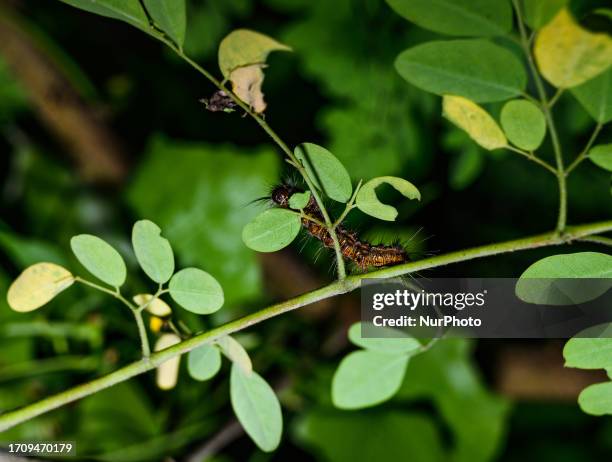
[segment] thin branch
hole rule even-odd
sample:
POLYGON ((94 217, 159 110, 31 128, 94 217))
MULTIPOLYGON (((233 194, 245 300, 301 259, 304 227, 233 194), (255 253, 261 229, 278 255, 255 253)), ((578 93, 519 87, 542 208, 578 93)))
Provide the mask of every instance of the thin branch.
POLYGON ((517 153, 523 156, 529 160, 534 162, 539 165, 545 168, 553 174, 553 175, 557 176, 557 170, 547 162, 537 157, 532 153, 527 152, 510 145, 506 145, 506 149, 517 153))
POLYGON ((603 236, 594 235, 592 236, 584 237, 579 239, 580 241, 604 245, 607 246, 612 247, 612 238, 607 237, 603 236))
POLYGON ((551 109, 555 104, 563 93, 564 93, 564 89, 560 87, 549 101, 548 104, 548 108, 551 109))
POLYGON ((368 273, 355 275, 283 302, 271 306, 198 335, 166 349, 152 354, 149 358, 140 360, 99 378, 67 390, 32 404, 0 416, 0 432, 4 431, 28 420, 62 406, 73 402, 153 369, 170 359, 183 354, 202 345, 211 343, 220 338, 245 329, 266 320, 324 299, 349 292, 360 287, 361 280, 371 278, 390 278, 460 262, 517 251, 564 244, 590 236, 612 231, 612 220, 569 227, 562 237, 556 231, 534 236, 457 251, 368 273))
POLYGON ((362 184, 362 180, 360 180, 355 189, 352 196, 346 206, 343 212, 333 224, 332 227, 335 230, 344 220, 348 214, 355 206, 355 201, 362 184))
POLYGON ((566 171, 566 177, 584 160, 588 157, 588 154, 592 146, 600 132, 603 126, 603 123, 598 123, 595 128, 590 137, 585 147, 572 163, 569 166, 566 171))

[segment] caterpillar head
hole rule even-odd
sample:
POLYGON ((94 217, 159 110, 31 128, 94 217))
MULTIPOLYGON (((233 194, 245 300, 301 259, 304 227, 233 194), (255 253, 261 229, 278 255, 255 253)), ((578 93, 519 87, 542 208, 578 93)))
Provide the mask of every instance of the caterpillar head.
POLYGON ((286 184, 282 184, 277 186, 271 191, 270 198, 274 203, 280 207, 285 208, 289 208, 289 199, 294 193, 299 192, 295 187, 290 186, 286 184))

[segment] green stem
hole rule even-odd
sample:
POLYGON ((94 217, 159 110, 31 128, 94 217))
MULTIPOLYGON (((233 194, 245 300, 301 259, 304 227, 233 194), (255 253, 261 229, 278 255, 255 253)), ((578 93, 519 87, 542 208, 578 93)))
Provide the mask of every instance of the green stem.
POLYGON ((566 176, 568 176, 582 161, 586 159, 591 148, 603 126, 603 123, 598 123, 595 128, 585 147, 572 163, 569 166, 566 171, 566 176))
POLYGON ((144 359, 148 359, 150 355, 150 349, 149 342, 146 329, 144 324, 142 315, 142 311, 138 309, 133 309, 132 311, 134 315, 138 328, 139 336, 140 337, 142 354, 144 359))
POLYGON ((354 191, 352 196, 346 206, 343 212, 333 224, 332 227, 335 230, 344 220, 348 214, 355 206, 354 204, 358 193, 360 189, 362 184, 362 180, 360 180, 354 191))
POLYGON ((607 246, 612 247, 612 238, 601 236, 594 235, 592 236, 584 237, 579 239, 580 241, 585 242, 594 243, 607 246))
POLYGON ((567 222, 567 187, 561 146, 551 110, 551 106, 548 101, 543 82, 537 70, 531 49, 530 43, 523 23, 520 5, 518 0, 513 0, 513 4, 516 12, 523 48, 533 77, 540 100, 542 109, 544 113, 551 136, 555 158, 556 166, 556 173, 559 191, 559 207, 557 224, 556 229, 558 234, 563 234, 565 230, 567 222))
POLYGON ((549 171, 556 176, 558 171, 552 166, 548 163, 541 159, 537 157, 532 153, 527 152, 510 145, 506 145, 506 149, 517 153, 545 168, 549 171))
POLYGON ((152 354, 149 358, 140 360, 92 381, 72 388, 22 408, 0 415, 0 432, 57 408, 102 390, 153 369, 169 359, 183 354, 202 345, 211 343, 222 337, 242 330, 268 319, 330 297, 349 292, 359 287, 362 279, 373 278, 390 278, 460 262, 517 251, 563 244, 590 236, 612 231, 612 220, 583 225, 569 227, 562 237, 556 231, 534 236, 457 251, 364 274, 353 275, 345 279, 281 303, 276 304, 191 338, 164 350, 152 354))

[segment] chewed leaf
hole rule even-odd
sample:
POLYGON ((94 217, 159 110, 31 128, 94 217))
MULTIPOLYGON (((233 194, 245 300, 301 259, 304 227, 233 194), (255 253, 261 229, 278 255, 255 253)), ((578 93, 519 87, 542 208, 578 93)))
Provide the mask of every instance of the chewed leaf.
POLYGON ((313 143, 303 143, 296 147, 294 151, 295 155, 303 164, 310 178, 316 186, 332 199, 339 202, 345 203, 350 199, 352 192, 352 188, 350 176, 340 161, 330 152, 326 149, 313 143))
MULTIPOLYGON (((168 390, 174 388, 177 382, 179 372, 180 360, 180 355, 169 359, 157 367, 156 382, 159 389, 168 390)), ((161 336, 157 341, 154 347, 154 351, 161 351, 174 345, 180 343, 181 339, 175 334, 169 333, 161 336)))
POLYGON ((167 239, 161 237, 161 229, 154 223, 148 220, 140 220, 134 224, 132 235, 132 243, 137 260, 144 271, 152 280, 160 284, 167 282, 173 274, 175 265, 173 251, 167 239))
POLYGON ((259 114, 264 112, 266 108, 266 104, 264 100, 264 96, 261 90, 264 78, 263 65, 259 64, 254 64, 247 66, 237 68, 230 73, 229 78, 232 84, 232 91, 255 112, 259 114))
POLYGON ((301 220, 299 214, 285 209, 271 209, 265 211, 257 216, 243 228, 242 238, 245 244, 252 249, 261 252, 273 252, 281 249, 289 245, 299 233, 301 226, 301 220))
POLYGON ((534 49, 534 53, 537 64, 542 74, 550 83, 559 88, 568 88, 577 86, 595 77, 612 65, 612 38, 604 33, 592 33, 580 26, 570 13, 567 8, 563 8, 548 24, 541 29, 536 38, 534 49))
POLYGON ((291 51, 291 48, 263 34, 253 31, 245 29, 238 29, 227 35, 222 41, 219 47, 218 56, 220 70, 225 78, 229 78, 232 71, 240 67, 249 66, 255 64, 261 65, 265 63, 270 52, 275 51, 291 51))
POLYGON ((216 343, 227 358, 239 367, 247 375, 252 372, 252 363, 248 353, 240 343, 231 336, 226 336, 217 340, 216 343))
POLYGON ((540 108, 530 101, 524 100, 514 100, 505 104, 501 113, 501 124, 506 135, 511 142, 518 147, 528 151, 532 151, 536 149, 541 145, 546 133, 546 123, 544 115, 540 108))
POLYGON ((612 171, 612 143, 610 144, 606 144, 598 145, 592 148, 589 152, 589 157, 592 162, 603 169, 610 171, 612 171))
POLYGON ((221 356, 218 348, 212 345, 205 344, 189 352, 188 357, 188 371, 191 377, 199 381, 203 381, 211 379, 220 370, 221 364, 221 356))
POLYGON ((73 284, 74 280, 73 276, 69 271, 62 267, 53 263, 38 263, 25 269, 10 286, 7 295, 7 300, 9 305, 14 311, 21 312, 27 312, 32 311, 42 306, 50 301, 59 293, 73 284))
POLYGON ((348 332, 348 338, 352 343, 365 349, 390 354, 406 354, 417 351, 421 346, 419 341, 398 330, 384 327, 377 327, 373 325, 367 325, 368 333, 373 335, 370 337, 362 337, 362 327, 363 323, 357 322, 351 326, 348 332))
POLYGON ((96 236, 85 234, 72 237, 70 244, 74 254, 82 265, 93 275, 104 282, 114 287, 120 287, 125 281, 127 273, 126 266, 121 256, 113 247, 103 240, 96 236))
POLYGON ((223 289, 215 278, 208 273, 200 269, 194 268, 186 268, 176 273, 170 281, 169 286, 170 296, 180 305, 187 310, 197 314, 210 314, 216 312, 223 306, 224 300, 224 296, 223 289))
POLYGON ((170 306, 165 302, 158 297, 153 300, 153 295, 149 294, 138 294, 133 297, 133 301, 140 307, 141 306, 146 305, 145 310, 154 316, 163 317, 169 316, 172 312, 170 306))
POLYGON ((378 198, 375 191, 378 186, 385 183, 390 185, 407 198, 420 200, 421 196, 419 190, 411 183, 401 178, 389 176, 375 178, 364 184, 359 191, 356 198, 356 205, 362 212, 379 219, 389 221, 394 221, 398 214, 397 210, 392 206, 381 203, 378 198))
POLYGON ((294 193, 289 199, 289 204, 290 208, 297 210, 303 209, 307 205, 310 200, 311 196, 311 192, 309 191, 299 193, 294 193))
POLYGON ((468 99, 458 96, 447 95, 443 97, 443 115, 454 124, 463 130, 478 144, 488 150, 492 150, 505 147, 508 143, 502 130, 492 117, 481 107, 468 99))

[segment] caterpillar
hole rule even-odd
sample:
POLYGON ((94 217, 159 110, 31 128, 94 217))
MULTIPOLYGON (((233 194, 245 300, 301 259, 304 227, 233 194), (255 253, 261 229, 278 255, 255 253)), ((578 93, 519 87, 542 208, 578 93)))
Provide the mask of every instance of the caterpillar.
MULTIPOLYGON (((370 267, 380 267, 397 265, 408 261, 408 255, 404 248, 398 245, 385 245, 379 244, 375 245, 359 239, 356 232, 348 230, 341 225, 335 229, 342 254, 344 258, 353 262, 359 269, 364 271, 370 267)), ((326 248, 334 248, 333 240, 327 228, 306 218, 302 218, 302 224, 309 234, 320 241, 326 248)), ((277 185, 272 191, 270 198, 275 205, 282 208, 289 208, 289 200, 292 195, 303 191, 296 187, 286 184, 277 185)), ((311 194, 309 202, 303 210, 305 214, 321 222, 324 220, 319 207, 311 194)))

